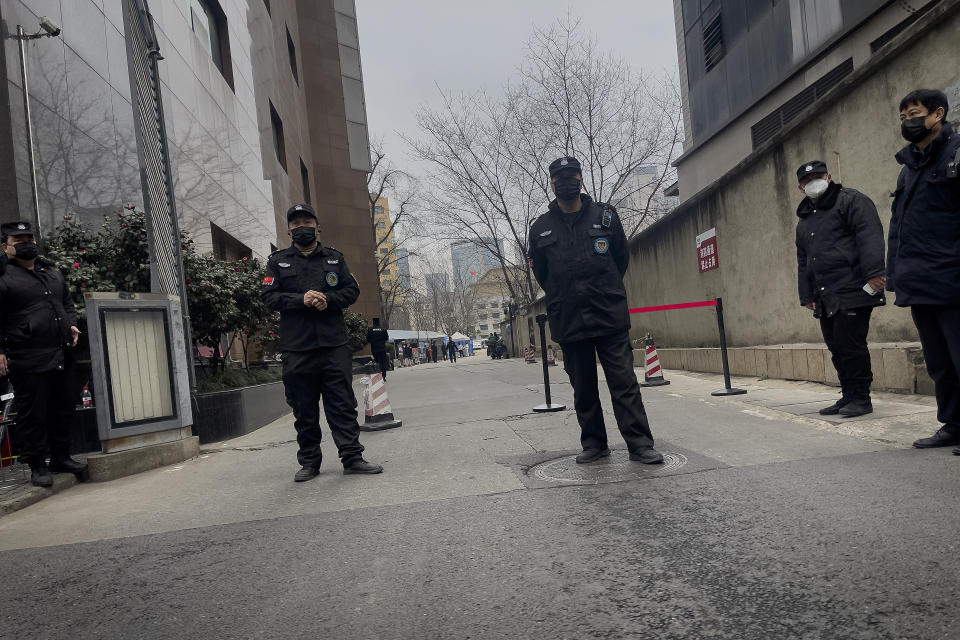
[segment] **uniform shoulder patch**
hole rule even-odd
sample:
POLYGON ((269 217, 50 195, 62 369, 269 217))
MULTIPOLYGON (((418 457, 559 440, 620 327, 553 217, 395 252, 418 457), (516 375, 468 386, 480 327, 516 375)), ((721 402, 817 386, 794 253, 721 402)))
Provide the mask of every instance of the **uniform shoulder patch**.
POLYGON ((333 272, 328 272, 325 277, 326 278, 326 282, 329 286, 334 287, 338 285, 339 281, 339 277, 337 273, 333 272))

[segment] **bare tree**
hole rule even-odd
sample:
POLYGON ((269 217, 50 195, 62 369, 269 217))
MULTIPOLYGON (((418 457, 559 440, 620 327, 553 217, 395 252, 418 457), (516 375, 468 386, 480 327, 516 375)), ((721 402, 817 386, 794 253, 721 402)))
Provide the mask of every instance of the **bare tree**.
POLYGON ((572 154, 581 160, 586 189, 595 199, 617 205, 629 237, 635 235, 655 217, 664 213, 656 194, 673 179, 672 161, 680 149, 682 120, 678 93, 672 80, 637 73, 625 61, 602 51, 597 41, 582 31, 578 20, 570 15, 546 29, 536 29, 529 40, 526 62, 521 66, 519 82, 505 86, 502 98, 481 93, 456 97, 442 93, 438 108, 422 107, 417 120, 423 135, 420 139, 407 138, 415 156, 431 168, 431 190, 425 204, 439 224, 431 231, 435 238, 447 240, 467 240, 488 248, 498 258, 510 296, 521 304, 533 301, 538 291, 528 263, 528 229, 553 198, 546 165, 556 157, 572 154))
POLYGON ((384 276, 398 268, 403 259, 418 255, 407 247, 409 238, 423 235, 418 219, 415 214, 420 198, 417 180, 408 173, 397 168, 388 157, 380 140, 373 140, 370 145, 372 170, 367 176, 367 187, 377 263, 381 317, 384 326, 388 329, 396 311, 405 311, 404 306, 411 292, 410 276, 397 273, 388 285, 384 286, 384 276), (376 212, 377 202, 386 197, 391 203, 389 220, 385 222, 385 228, 377 229, 376 212))

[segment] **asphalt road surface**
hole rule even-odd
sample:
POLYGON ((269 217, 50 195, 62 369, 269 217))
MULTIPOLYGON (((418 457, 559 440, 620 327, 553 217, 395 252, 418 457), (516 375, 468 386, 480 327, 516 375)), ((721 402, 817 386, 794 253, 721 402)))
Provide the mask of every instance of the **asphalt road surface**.
MULTIPOLYGON (((0 520, 0 638, 505 638, 960 639, 956 602, 960 593, 960 459, 947 450, 915 451, 907 443, 936 425, 930 399, 880 396, 875 417, 836 425, 812 417, 836 395, 823 386, 741 380, 751 393, 732 399, 711 398, 715 377, 671 374, 673 385, 644 391, 654 432, 668 463, 656 469, 628 462, 608 410, 613 457, 594 466, 573 465, 569 457, 578 451, 578 430, 573 412, 534 416, 529 409, 542 401, 541 369, 515 360, 493 362, 479 357, 392 372, 386 382, 403 428, 363 435, 369 459, 385 464, 380 477, 343 476, 329 447, 320 477, 297 485, 292 421, 289 417, 238 440, 212 446, 194 461, 108 483, 75 487, 0 520)), ((554 398, 573 403, 561 369, 552 369, 554 398)))

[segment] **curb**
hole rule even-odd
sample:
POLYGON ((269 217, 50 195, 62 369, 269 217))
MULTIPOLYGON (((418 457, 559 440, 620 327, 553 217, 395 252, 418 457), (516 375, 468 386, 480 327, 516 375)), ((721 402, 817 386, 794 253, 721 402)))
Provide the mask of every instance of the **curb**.
POLYGON ((54 477, 53 487, 46 488, 28 485, 14 489, 7 494, 0 497, 0 517, 4 516, 27 507, 31 505, 76 485, 78 482, 74 474, 58 473, 54 477))

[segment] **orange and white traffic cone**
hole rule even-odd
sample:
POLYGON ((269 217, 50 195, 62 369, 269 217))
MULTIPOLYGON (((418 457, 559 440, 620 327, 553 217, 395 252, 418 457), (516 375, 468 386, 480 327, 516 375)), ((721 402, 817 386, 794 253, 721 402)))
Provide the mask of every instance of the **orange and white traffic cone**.
POLYGON ((403 423, 394 417, 388 396, 387 388, 380 372, 369 375, 369 383, 364 391, 365 421, 360 427, 360 431, 377 431, 400 427, 403 423))
POLYGON ((645 375, 644 382, 640 383, 640 386, 644 387, 661 386, 670 384, 670 382, 664 379, 657 351, 652 336, 648 333, 645 340, 645 375))

